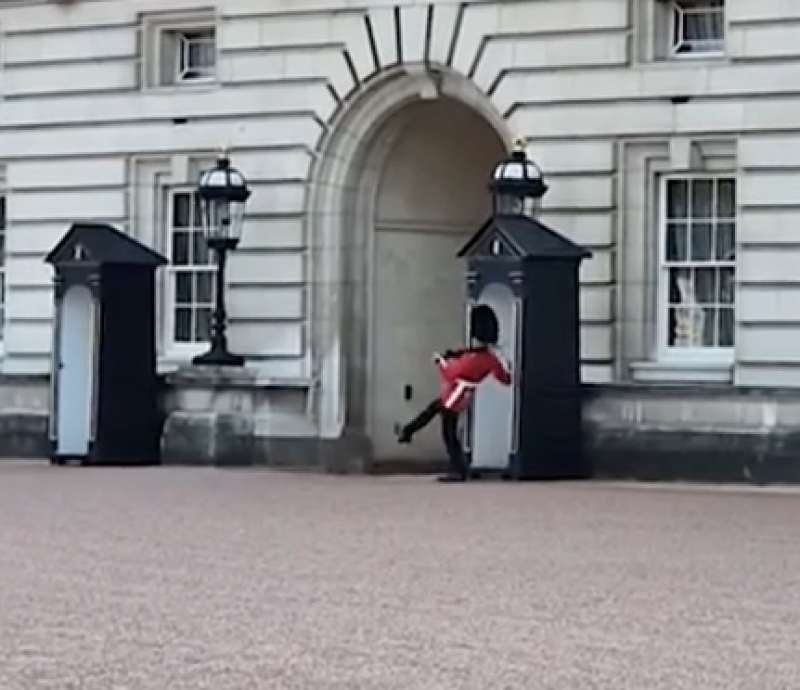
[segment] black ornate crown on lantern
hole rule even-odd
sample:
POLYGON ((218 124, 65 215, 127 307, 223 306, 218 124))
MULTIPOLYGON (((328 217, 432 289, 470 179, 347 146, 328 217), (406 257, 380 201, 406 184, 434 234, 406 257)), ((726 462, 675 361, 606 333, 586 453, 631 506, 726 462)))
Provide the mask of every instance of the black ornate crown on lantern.
POLYGON ((539 166, 527 157, 525 140, 518 139, 511 155, 502 161, 495 167, 489 186, 493 196, 494 213, 500 215, 509 214, 516 215, 525 212, 526 205, 524 200, 529 199, 536 201, 542 198, 548 189, 542 171, 539 166))

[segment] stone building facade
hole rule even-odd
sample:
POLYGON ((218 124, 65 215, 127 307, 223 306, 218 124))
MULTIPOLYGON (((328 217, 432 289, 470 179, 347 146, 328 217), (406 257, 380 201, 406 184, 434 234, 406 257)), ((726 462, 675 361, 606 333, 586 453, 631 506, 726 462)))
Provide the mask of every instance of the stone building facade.
POLYGON ((44 453, 53 331, 52 274, 42 258, 75 220, 110 222, 171 259, 158 285, 158 364, 164 376, 164 459, 177 462, 254 461, 360 470, 401 461, 423 464, 438 454, 435 433, 406 451, 394 444, 394 427, 433 394, 429 354, 463 338, 463 268, 453 254, 488 214, 487 176, 515 139, 522 136, 549 183, 540 218, 593 252, 581 275, 581 331, 587 448, 600 475, 681 476, 759 480, 800 478, 795 429, 800 421, 800 193, 800 3, 787 0, 363 0, 13 0, 0 4, 0 165, 3 262, 0 445, 5 455, 44 453), (223 147, 253 187, 242 244, 231 258, 228 289, 231 347, 249 359, 242 372, 198 371, 186 365, 205 345, 214 274, 199 233, 192 194, 198 175, 223 147))

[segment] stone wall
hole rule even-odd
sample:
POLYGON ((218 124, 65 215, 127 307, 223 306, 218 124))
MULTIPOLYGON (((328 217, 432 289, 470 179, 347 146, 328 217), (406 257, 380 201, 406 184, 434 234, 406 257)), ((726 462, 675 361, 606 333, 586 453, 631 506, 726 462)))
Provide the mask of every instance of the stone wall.
POLYGON ((786 389, 736 388, 729 386, 629 386, 587 386, 585 390, 584 417, 584 447, 593 467, 595 477, 652 480, 680 480, 765 483, 780 482, 800 482, 800 393, 786 389))

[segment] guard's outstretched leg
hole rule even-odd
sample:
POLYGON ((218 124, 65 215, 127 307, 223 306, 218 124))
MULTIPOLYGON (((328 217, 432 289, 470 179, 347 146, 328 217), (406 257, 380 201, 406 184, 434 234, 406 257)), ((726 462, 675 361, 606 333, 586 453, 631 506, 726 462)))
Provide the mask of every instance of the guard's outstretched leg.
POLYGON ((398 442, 402 444, 410 443, 414 434, 429 424, 442 409, 439 399, 438 398, 433 401, 415 418, 401 429, 398 438, 398 442))

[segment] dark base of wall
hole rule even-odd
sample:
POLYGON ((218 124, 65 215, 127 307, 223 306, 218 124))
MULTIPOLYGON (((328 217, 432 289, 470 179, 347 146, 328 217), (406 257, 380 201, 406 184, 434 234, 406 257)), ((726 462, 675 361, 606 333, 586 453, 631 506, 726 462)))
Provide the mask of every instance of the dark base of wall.
POLYGON ((17 413, 0 413, 0 458, 37 458, 48 457, 50 452, 50 444, 48 438, 48 417, 44 415, 17 413))
POLYGON ((647 481, 694 481, 698 482, 767 484, 774 483, 800 483, 800 434, 771 434, 694 432, 618 430, 587 431, 584 437, 585 453, 592 466, 593 477, 608 479, 629 479, 647 481))
MULTIPOLYGON (((652 481, 688 481, 762 484, 779 483, 800 483, 800 432, 775 432, 768 434, 607 429, 586 425, 583 451, 595 478, 652 481)), ((365 436, 350 432, 337 441, 305 438, 259 439, 241 417, 225 416, 172 415, 165 430, 162 445, 162 463, 170 465, 207 465, 235 467, 261 466, 297 470, 321 471, 339 474, 430 474, 443 471, 446 463, 374 462, 371 458, 371 444, 365 436)), ((46 458, 51 454, 47 435, 47 416, 38 414, 0 413, 0 458, 46 458)))
POLYGON ((210 414, 206 415, 173 413, 167 420, 162 438, 162 462, 166 465, 211 465, 225 467, 239 467, 258 466, 288 469, 325 471, 338 474, 363 474, 368 472, 370 467, 371 446, 368 439, 361 435, 348 433, 336 440, 309 438, 260 438, 255 436, 251 423, 247 417, 236 415, 210 414))

